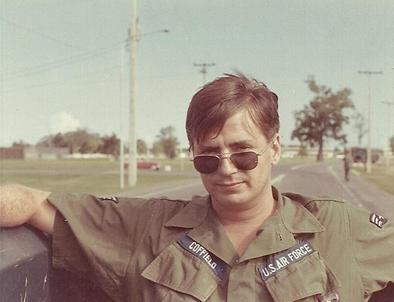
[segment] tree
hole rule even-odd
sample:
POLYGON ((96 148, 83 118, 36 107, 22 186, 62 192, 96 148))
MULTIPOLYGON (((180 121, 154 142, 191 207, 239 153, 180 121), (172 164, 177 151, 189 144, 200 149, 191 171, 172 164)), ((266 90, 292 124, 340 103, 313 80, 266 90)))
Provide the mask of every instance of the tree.
POLYGON ((18 148, 22 148, 31 146, 30 145, 30 144, 23 141, 24 140, 21 140, 13 142, 11 147, 18 148))
POLYGON ((346 135, 342 133, 343 125, 348 123, 349 119, 343 112, 344 109, 354 107, 352 102, 349 97, 351 93, 351 89, 345 88, 340 90, 335 93, 329 88, 322 85, 319 87, 312 76, 306 82, 309 88, 315 95, 309 105, 305 105, 303 110, 294 112, 295 118, 295 128, 292 133, 292 139, 296 138, 302 143, 308 143, 312 148, 316 143, 318 147, 317 161, 323 161, 323 150, 325 139, 332 138, 347 143, 346 135))
POLYGON ((70 132, 65 133, 64 136, 72 152, 91 153, 95 153, 100 151, 101 143, 102 145, 101 139, 99 135, 90 133, 85 129, 78 129, 78 130, 70 132))
POLYGON ((68 147, 71 153, 79 152, 84 153, 92 153, 99 152, 102 142, 100 136, 89 132, 85 129, 78 129, 78 130, 65 133, 58 133, 55 135, 50 135, 46 136, 39 140, 37 144, 38 146, 53 147, 68 147))
POLYGON ((64 135, 60 133, 57 133, 56 135, 52 137, 51 141, 51 145, 55 147, 67 147, 67 141, 65 139, 64 135))
POLYGON ((163 153, 162 147, 160 142, 156 141, 155 141, 152 146, 151 151, 152 154, 157 157, 158 156, 162 153, 163 153))
POLYGON ((362 147, 362 140, 365 135, 368 131, 367 127, 367 123, 366 119, 361 113, 357 112, 352 116, 352 118, 354 122, 354 127, 356 131, 357 135, 358 145, 358 147, 362 147))
POLYGON ((174 134, 176 129, 172 126, 166 126, 168 127, 161 128, 160 132, 157 136, 158 141, 157 142, 160 146, 162 150, 162 151, 168 158, 173 159, 177 154, 177 147, 179 144, 177 137, 176 138, 174 134))
POLYGON ((139 155, 143 155, 147 154, 148 148, 146 142, 142 139, 137 139, 137 152, 139 155))
POLYGON ((394 155, 394 137, 393 135, 390 139, 390 143, 391 151, 394 155))
POLYGON ((104 154, 108 154, 112 155, 116 158, 118 158, 120 149, 120 141, 114 133, 110 136, 104 136, 102 139, 102 144, 100 150, 100 152, 104 154))

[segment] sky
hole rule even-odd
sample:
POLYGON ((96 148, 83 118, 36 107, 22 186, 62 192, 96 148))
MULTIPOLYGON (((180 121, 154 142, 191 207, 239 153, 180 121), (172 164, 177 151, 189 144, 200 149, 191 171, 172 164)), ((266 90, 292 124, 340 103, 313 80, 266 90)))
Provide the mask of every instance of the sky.
MULTIPOLYGON (((389 135, 393 135, 394 128, 393 107, 381 102, 394 102, 394 0, 350 0, 346 1, 308 0, 289 1, 239 0, 196 1, 182 0, 137 0, 137 12, 139 24, 139 38, 136 57, 136 136, 152 143, 161 128, 172 125, 182 146, 188 146, 184 127, 187 108, 192 96, 203 84, 203 75, 194 64, 211 63, 216 64, 208 68, 207 81, 212 80, 225 73, 240 71, 265 83, 278 95, 282 143, 298 143, 290 139, 294 124, 294 111, 301 110, 313 97, 305 82, 308 77, 314 76, 318 84, 329 86, 335 91, 347 87, 353 91, 351 97, 357 111, 367 117, 368 91, 368 76, 357 71, 381 71, 382 74, 370 76, 372 108, 372 146, 386 148, 389 135)), ((21 140, 33 144, 46 135, 83 128, 102 135, 115 133, 127 140, 128 126, 128 87, 129 53, 125 47, 130 19, 130 0, 0 0, 0 146, 9 146, 12 142, 21 140)), ((355 128, 351 124, 345 128, 351 146, 357 143, 355 128)))

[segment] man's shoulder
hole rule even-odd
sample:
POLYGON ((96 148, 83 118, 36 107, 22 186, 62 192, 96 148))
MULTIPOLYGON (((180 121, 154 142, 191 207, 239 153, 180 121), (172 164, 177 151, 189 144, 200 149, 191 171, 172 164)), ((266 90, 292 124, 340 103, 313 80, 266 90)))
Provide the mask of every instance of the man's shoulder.
POLYGON ((321 208, 326 208, 333 205, 335 206, 342 207, 347 201, 343 199, 327 196, 312 197, 310 196, 304 195, 297 193, 295 193, 287 192, 282 195, 287 197, 293 201, 309 209, 309 208, 313 209, 314 208, 320 209, 321 208))
POLYGON ((300 194, 296 193, 284 193, 283 195, 287 197, 300 206, 304 207, 306 209, 321 222, 329 220, 347 219, 347 212, 349 208, 353 208, 346 200, 338 198, 324 196, 318 197, 313 197, 300 194))

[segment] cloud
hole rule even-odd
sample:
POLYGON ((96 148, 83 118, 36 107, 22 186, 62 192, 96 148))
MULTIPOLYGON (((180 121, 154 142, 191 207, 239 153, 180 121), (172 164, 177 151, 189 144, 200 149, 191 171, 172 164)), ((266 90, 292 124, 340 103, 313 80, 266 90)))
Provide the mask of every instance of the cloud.
POLYGON ((76 130, 81 127, 81 124, 79 120, 70 114, 66 112, 61 112, 54 114, 50 119, 50 130, 52 134, 58 133, 59 132, 63 133, 76 130))

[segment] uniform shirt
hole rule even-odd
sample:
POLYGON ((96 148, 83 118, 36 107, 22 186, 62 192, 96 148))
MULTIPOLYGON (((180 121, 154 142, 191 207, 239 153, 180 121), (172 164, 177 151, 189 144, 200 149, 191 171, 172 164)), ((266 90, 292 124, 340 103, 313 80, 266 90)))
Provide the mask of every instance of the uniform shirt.
POLYGON ((366 301, 372 293, 385 287, 388 281, 394 281, 393 253, 394 249, 394 229, 383 217, 355 208, 344 202, 330 199, 311 199, 295 194, 281 194, 273 188, 277 203, 276 212, 263 223, 254 240, 242 255, 238 255, 211 207, 209 197, 196 197, 189 201, 160 199, 116 198, 99 198, 89 195, 53 194, 48 199, 58 210, 53 238, 53 262, 55 266, 90 276, 116 301, 268 301, 284 302, 291 301, 338 301, 355 302, 366 301))

